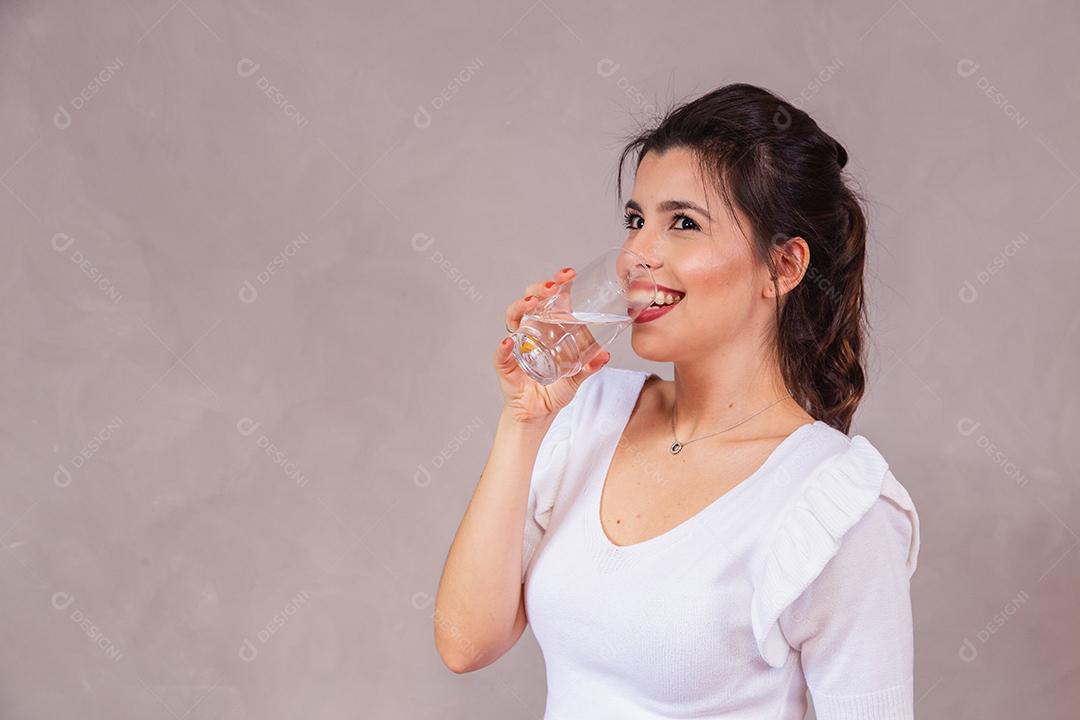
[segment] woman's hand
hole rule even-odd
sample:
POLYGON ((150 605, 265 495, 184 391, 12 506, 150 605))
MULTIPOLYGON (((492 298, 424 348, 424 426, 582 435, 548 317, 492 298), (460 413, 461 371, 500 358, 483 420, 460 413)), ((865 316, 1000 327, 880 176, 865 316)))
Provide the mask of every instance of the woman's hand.
MULTIPOLYGON (((516 421, 525 423, 542 422, 570 403, 583 381, 604 366, 610 358, 610 352, 601 351, 575 375, 564 377, 549 385, 545 386, 532 379, 521 369, 512 353, 513 341, 508 335, 500 344, 494 355, 494 364, 506 404, 516 421)), ((572 268, 565 268, 554 275, 554 280, 537 282, 527 287, 525 297, 510 304, 506 311, 506 327, 512 331, 517 329, 524 314, 555 293, 560 285, 573 279, 575 273, 572 268)))

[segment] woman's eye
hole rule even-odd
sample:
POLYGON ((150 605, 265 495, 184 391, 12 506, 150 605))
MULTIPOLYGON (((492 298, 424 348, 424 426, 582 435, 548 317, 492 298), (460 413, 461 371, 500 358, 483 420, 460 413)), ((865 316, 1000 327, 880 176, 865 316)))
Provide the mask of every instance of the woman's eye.
MULTIPOLYGON (((690 217, 683 215, 676 215, 674 229, 679 230, 688 231, 701 229, 697 223, 690 217)), ((634 229, 641 229, 645 219, 640 215, 629 213, 624 216, 624 223, 627 228, 634 229), (641 224, 638 224, 640 220, 641 224)))
POLYGON ((696 230, 700 228, 695 221, 687 216, 683 215, 677 215, 675 220, 676 224, 676 229, 681 230, 696 230), (679 223, 684 222, 688 224, 680 226, 679 223))

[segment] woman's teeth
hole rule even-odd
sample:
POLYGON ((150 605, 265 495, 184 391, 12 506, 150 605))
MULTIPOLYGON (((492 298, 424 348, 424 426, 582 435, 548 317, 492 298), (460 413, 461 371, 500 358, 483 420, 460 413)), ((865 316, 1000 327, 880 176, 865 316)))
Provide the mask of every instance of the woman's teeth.
POLYGON ((682 299, 683 295, 673 295, 669 293, 660 292, 662 293, 657 293, 653 303, 654 306, 661 306, 673 304, 682 299))

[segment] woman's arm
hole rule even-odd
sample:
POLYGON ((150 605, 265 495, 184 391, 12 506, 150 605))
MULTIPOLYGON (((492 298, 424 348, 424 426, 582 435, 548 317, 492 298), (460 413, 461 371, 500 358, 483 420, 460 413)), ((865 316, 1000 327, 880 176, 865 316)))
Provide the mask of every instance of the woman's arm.
POLYGON ((458 673, 479 669, 492 663, 508 651, 519 639, 527 623, 524 608, 522 577, 522 552, 525 517, 532 471, 542 440, 556 415, 550 415, 534 421, 519 422, 505 407, 499 419, 491 451, 450 548, 440 580, 435 607, 435 641, 437 649, 446 666, 458 673))
MULTIPOLYGON (((511 339, 505 337, 493 355, 493 363, 504 399, 492 449, 448 553, 436 596, 435 625, 435 645, 445 664, 456 673, 466 672, 490 665, 514 645, 527 625, 523 596, 523 564, 526 518, 534 470, 545 436, 562 411, 570 405, 583 381, 603 367, 611 357, 608 351, 599 352, 576 373, 543 386, 526 375, 513 356, 511 339)), ((514 333, 525 313, 558 291, 561 283, 571 282, 576 272, 570 267, 561 269, 552 280, 530 284, 523 298, 515 301, 506 308, 506 329, 514 333)))

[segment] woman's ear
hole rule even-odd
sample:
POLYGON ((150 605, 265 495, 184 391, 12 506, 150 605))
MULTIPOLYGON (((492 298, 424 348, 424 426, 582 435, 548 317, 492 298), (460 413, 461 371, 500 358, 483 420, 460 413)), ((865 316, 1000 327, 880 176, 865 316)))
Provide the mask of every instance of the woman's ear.
POLYGON ((806 241, 799 235, 788 239, 783 244, 775 244, 770 248, 775 266, 775 275, 770 275, 764 291, 766 297, 777 297, 777 288, 781 296, 785 294, 797 286, 802 279, 809 264, 809 247, 806 241))

